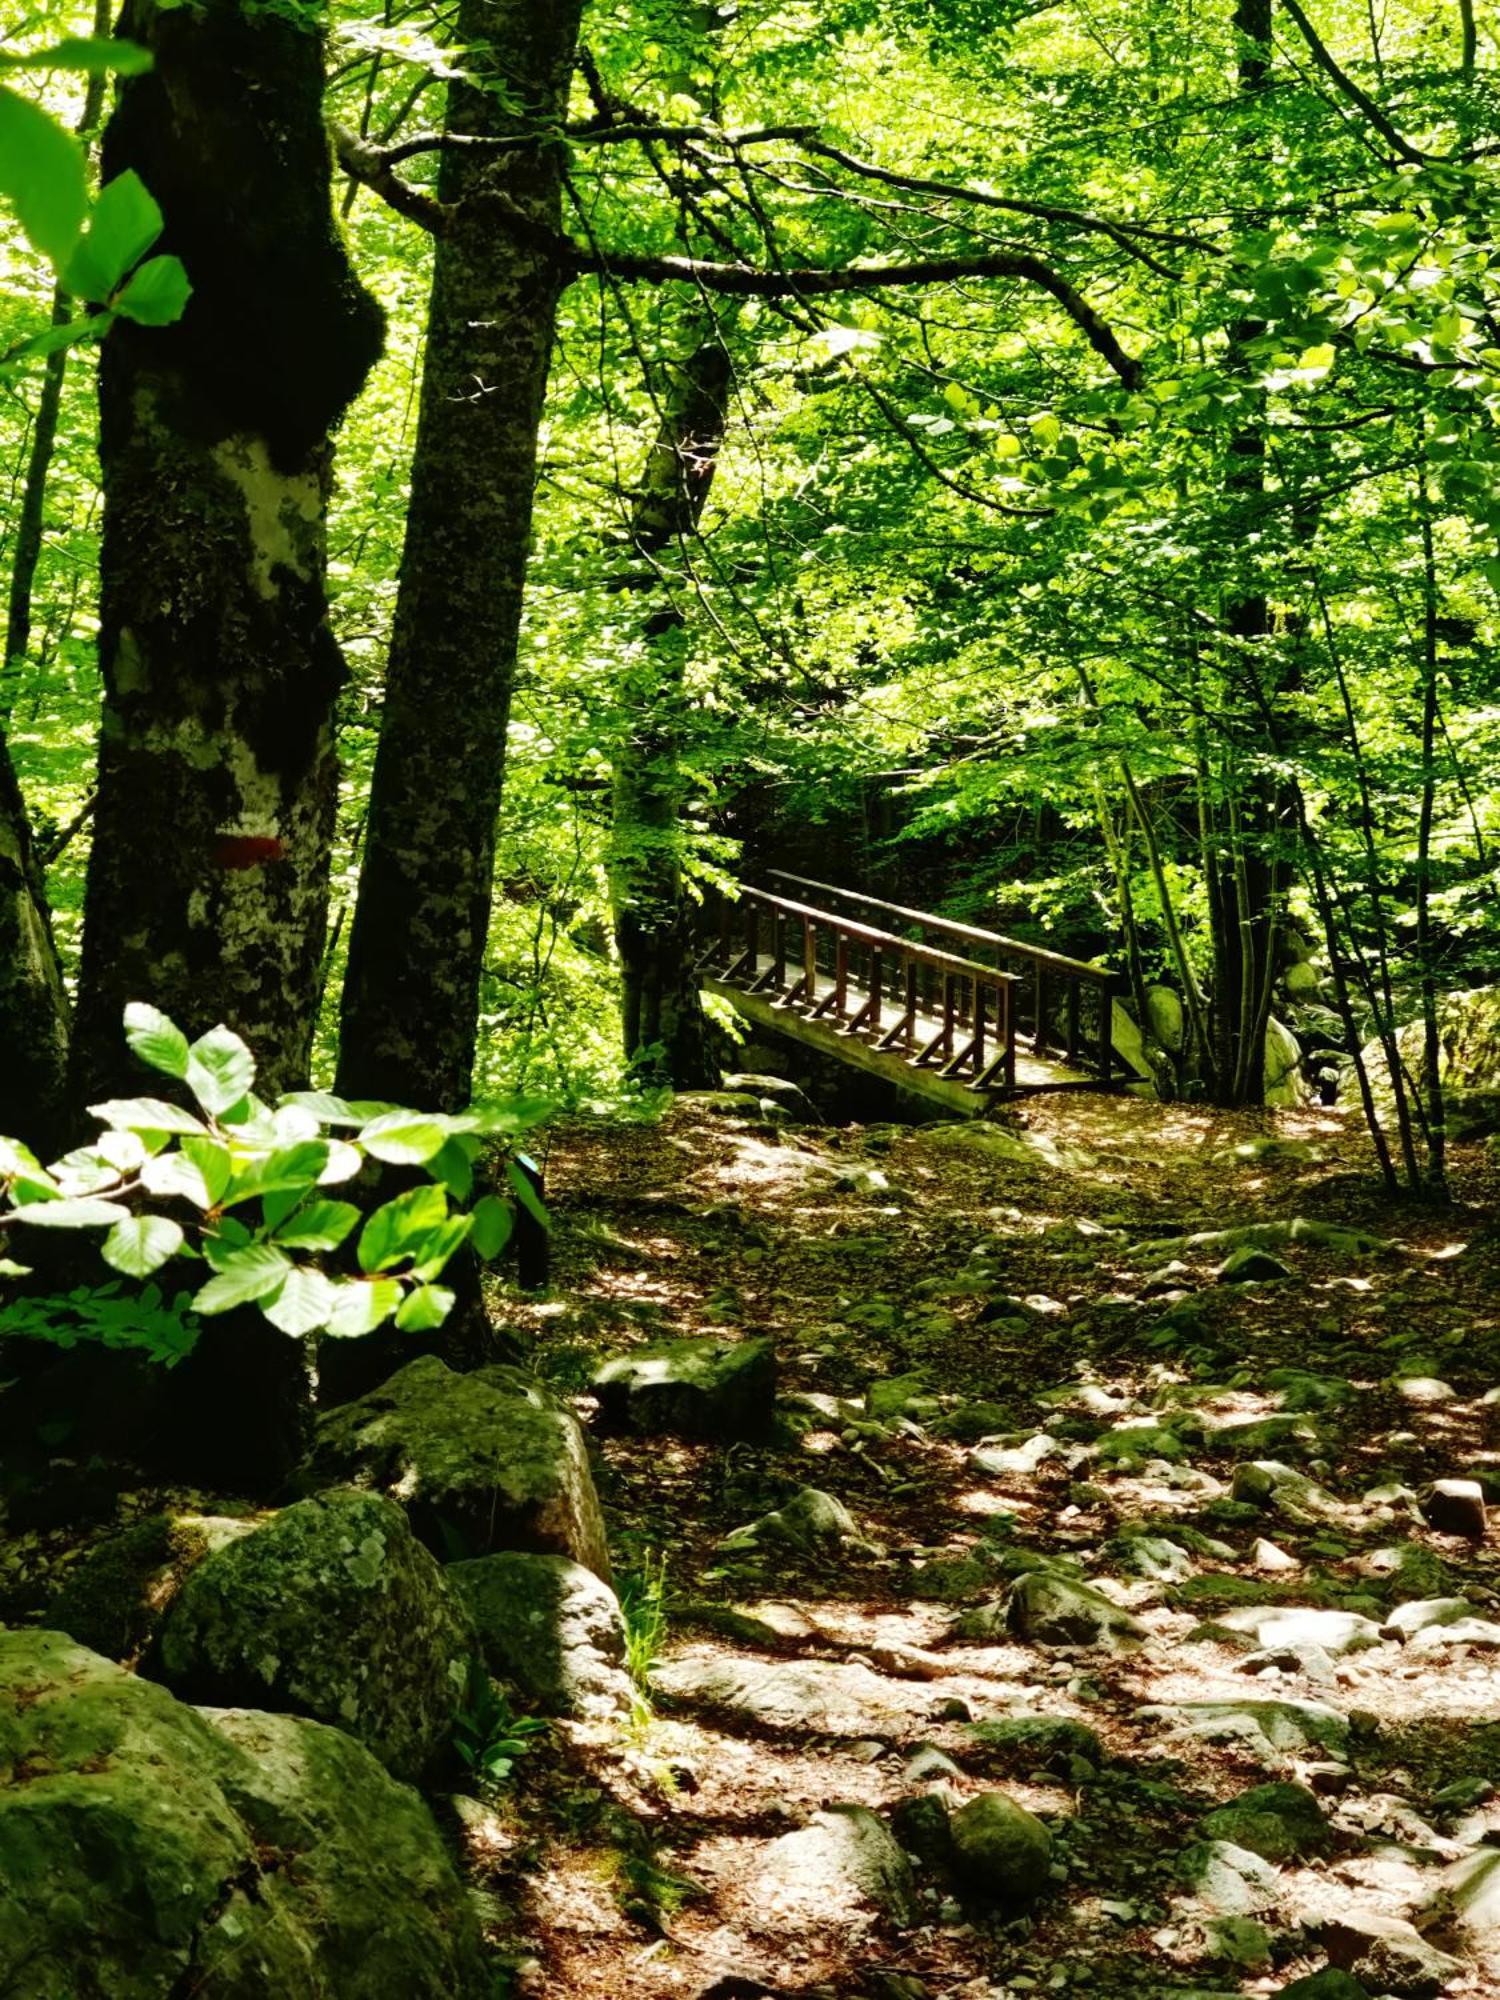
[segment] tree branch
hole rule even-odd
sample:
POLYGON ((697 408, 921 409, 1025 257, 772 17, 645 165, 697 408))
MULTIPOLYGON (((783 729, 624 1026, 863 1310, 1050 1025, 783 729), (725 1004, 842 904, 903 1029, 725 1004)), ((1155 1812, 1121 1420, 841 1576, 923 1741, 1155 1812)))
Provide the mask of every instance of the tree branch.
POLYGON ((1410 164, 1425 164, 1437 157, 1423 152, 1406 140, 1380 106, 1338 63, 1312 26, 1298 0, 1283 0, 1285 11, 1291 17, 1317 65, 1344 96, 1358 108, 1398 155, 1410 164))
POLYGON ((1064 276, 1042 260, 1027 253, 1013 252, 831 268, 793 268, 771 271, 740 264, 722 264, 689 257, 593 254, 574 243, 565 250, 572 272, 646 283, 688 282, 701 289, 731 295, 769 298, 826 296, 835 293, 954 282, 966 279, 1013 278, 1032 283, 1051 295, 1128 388, 1139 388, 1142 377, 1141 364, 1124 350, 1111 327, 1064 276))
POLYGON ((335 125, 330 127, 337 163, 348 176, 371 190, 392 209, 436 236, 445 232, 452 218, 452 210, 432 195, 405 182, 393 170, 393 157, 404 157, 399 148, 387 148, 370 143, 346 127, 335 125))

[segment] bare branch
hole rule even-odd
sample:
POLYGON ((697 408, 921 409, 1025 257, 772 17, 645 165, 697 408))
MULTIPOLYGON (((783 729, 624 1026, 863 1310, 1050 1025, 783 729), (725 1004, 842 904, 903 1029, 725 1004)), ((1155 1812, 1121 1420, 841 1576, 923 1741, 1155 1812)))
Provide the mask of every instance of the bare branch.
POLYGON ((1341 93, 1361 111, 1369 122, 1401 158, 1412 164, 1424 164, 1436 157, 1425 153, 1406 140, 1380 106, 1338 63, 1312 26, 1298 0, 1283 0, 1285 11, 1291 17, 1317 65, 1341 93))
POLYGON ((330 128, 338 164, 352 179, 367 187, 395 211, 435 235, 444 233, 451 219, 452 210, 434 196, 405 182, 392 170, 392 154, 400 149, 384 148, 366 141, 345 127, 335 125, 330 128))

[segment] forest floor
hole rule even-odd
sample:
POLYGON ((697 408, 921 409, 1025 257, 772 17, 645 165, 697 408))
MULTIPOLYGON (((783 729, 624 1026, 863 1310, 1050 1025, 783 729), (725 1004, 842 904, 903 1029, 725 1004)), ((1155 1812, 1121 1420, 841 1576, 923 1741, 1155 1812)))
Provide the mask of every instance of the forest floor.
POLYGON ((672 1334, 772 1335, 794 1424, 767 1446, 605 1439, 600 1482, 620 1579, 666 1564, 666 1623, 653 1713, 630 1728, 560 1723, 469 1828, 470 1855, 523 1993, 555 2000, 832 1996, 834 2000, 1004 2000, 1025 1994, 1273 1993, 1329 1957, 1381 1972, 1370 1992, 1436 1992, 1423 1951, 1448 1949, 1450 1995, 1500 1993, 1500 1909, 1455 1918, 1455 1882, 1500 1842, 1500 1656, 1483 1634, 1395 1638, 1386 1621, 1398 1603, 1458 1596, 1486 1623, 1500 1615, 1500 1549, 1428 1527, 1414 1498, 1429 1480, 1498 1468, 1500 1172, 1482 1145, 1459 1151, 1451 1211, 1384 1202, 1359 1128, 1336 1112, 1247 1114, 1080 1095, 1030 1101, 998 1142, 976 1128, 772 1128, 681 1101, 660 1127, 568 1126, 555 1135, 548 1172, 557 1231, 554 1291, 525 1309, 541 1370, 581 1400, 591 1356, 672 1334), (862 1804, 883 1817, 922 1789, 922 1748, 949 1805, 1000 1787, 1052 1829, 1052 1891, 1026 1916, 966 1908, 920 1869, 916 1919, 895 1927, 862 1899, 825 1809, 862 1804), (1140 1621, 1139 1641, 1057 1647, 1018 1637, 987 1610, 1037 1560, 1073 1566, 1140 1621), (1175 1271, 1156 1243, 1199 1230, 1301 1217, 1373 1233, 1386 1248, 1279 1247, 1291 1275, 1266 1283, 1215 1283, 1222 1249, 1181 1250, 1175 1271), (1272 1863, 1204 1849, 1206 1813, 1269 1779, 1302 1780, 1318 1794, 1323 1824, 1272 1863), (858 1536, 813 1549, 724 1550, 722 1539, 808 1485, 846 1503, 858 1536), (1255 1504, 1230 1494, 1237 1461, 1289 1463, 1316 1484, 1255 1504), (1426 1940, 1371 1941, 1368 1914, 1417 1920, 1426 1940), (1271 1623, 1291 1606, 1354 1619, 1271 1623))

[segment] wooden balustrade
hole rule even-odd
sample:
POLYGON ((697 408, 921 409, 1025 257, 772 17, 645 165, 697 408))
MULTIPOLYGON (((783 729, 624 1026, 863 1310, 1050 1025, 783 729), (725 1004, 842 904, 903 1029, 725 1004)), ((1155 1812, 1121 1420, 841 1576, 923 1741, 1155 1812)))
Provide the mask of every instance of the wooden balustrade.
POLYGON ((1024 1038, 1033 1056, 1089 1072, 1098 1083, 1106 1085, 1120 1075, 1121 1065, 1113 1052, 1113 1003, 1122 981, 1113 971, 995 932, 782 871, 769 871, 769 879, 805 895, 807 905, 837 905, 920 931, 918 940, 899 939, 903 949, 934 936, 982 948, 997 969, 1010 972, 1014 980, 1014 1034, 1024 1038))
POLYGON ((776 1006, 835 1024, 842 1034, 859 1037, 879 1050, 903 1053, 907 1061, 980 1091, 1014 1089, 1016 1080, 1016 1022, 1012 996, 1018 978, 1008 971, 773 892, 742 887, 737 899, 720 902, 716 947, 710 951, 709 968, 727 982, 757 993, 776 995, 776 1006), (887 1007, 898 1010, 888 1022, 887 1007))

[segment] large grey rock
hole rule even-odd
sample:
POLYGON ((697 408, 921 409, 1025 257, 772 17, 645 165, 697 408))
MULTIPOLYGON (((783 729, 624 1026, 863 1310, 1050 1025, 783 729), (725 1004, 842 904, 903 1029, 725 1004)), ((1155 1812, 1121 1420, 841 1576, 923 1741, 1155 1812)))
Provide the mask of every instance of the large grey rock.
POLYGON ((949 1819, 954 1873, 963 1889, 979 1900, 1010 1905, 1027 1905, 1038 1899, 1050 1886, 1051 1835, 1042 1821, 1002 1792, 980 1793, 951 1814, 949 1819))
POLYGON ((908 1859, 881 1820, 862 1806, 838 1806, 816 1813, 810 1824, 774 1840, 764 1852, 757 1885, 772 1913, 779 1915, 805 1914, 826 1921, 848 1921, 870 1911, 903 1926, 915 1916, 915 1887, 908 1859))
POLYGON ((1146 1003, 1147 1023, 1156 1040, 1174 1057, 1182 1052, 1185 1035, 1185 1015, 1182 1000, 1174 989, 1161 985, 1154 985, 1146 989, 1146 1003))
POLYGON ((1267 1106, 1294 1106, 1306 1103, 1312 1093, 1301 1071, 1302 1051, 1297 1036, 1284 1024, 1273 1016, 1267 1019, 1264 1044, 1263 1097, 1267 1106))
POLYGON ((1353 1909, 1321 1927, 1321 1940, 1332 1962, 1350 1972, 1376 1994, 1398 1996, 1398 2000, 1422 2000, 1422 1996, 1436 1995, 1465 1971, 1462 1961, 1430 1944, 1409 1922, 1372 1911, 1353 1909))
POLYGON ((776 1364, 773 1346, 767 1338, 733 1342, 704 1338, 664 1342, 639 1348, 603 1363, 590 1384, 599 1401, 600 1421, 606 1428, 716 1442, 763 1437, 772 1426, 775 1412, 776 1364))
POLYGON ((451 1564, 446 1573, 472 1616, 486 1664, 496 1676, 516 1683, 547 1712, 586 1716, 630 1710, 633 1688, 626 1668, 626 1628, 616 1594, 593 1573, 563 1556, 508 1552, 451 1564))
POLYGON ((1273 1864, 1323 1851, 1329 1843, 1329 1830, 1316 1795, 1307 1787, 1293 1782, 1273 1782, 1251 1788, 1232 1801, 1205 1816, 1202 1829, 1211 1840, 1226 1841, 1273 1864))
POLYGON ((1145 1629, 1135 1617, 1093 1587, 1051 1571, 1036 1571, 1018 1578, 1007 1600, 1006 1613, 1011 1630, 1032 1643, 1122 1651, 1140 1642, 1145 1629))
POLYGON ((1276 1869, 1256 1851, 1238 1845, 1223 1837, 1195 1843, 1178 1858, 1178 1872, 1208 1910, 1219 1916, 1247 1916, 1273 1906, 1279 1887, 1276 1869))
POLYGON ((693 1649, 658 1664, 652 1671, 652 1689, 666 1701, 713 1714, 753 1727, 793 1733, 865 1738, 874 1730, 899 1732, 912 1722, 913 1709, 903 1702, 900 1687, 861 1664, 818 1661, 767 1661, 693 1649))
POLYGON ((458 1375, 432 1356, 418 1358, 368 1395, 323 1415, 306 1481, 313 1488, 344 1482, 382 1492, 403 1504, 420 1539, 446 1560, 510 1549, 567 1555, 608 1581, 610 1574, 603 1522, 581 1430, 574 1416, 540 1385, 515 1368, 495 1365, 458 1375))
POLYGON ((1462 1536, 1477 1541, 1485 1539, 1487 1528, 1487 1513, 1483 1489, 1478 1481, 1471 1479, 1443 1478, 1431 1482, 1422 1495, 1422 1512, 1429 1525, 1441 1532, 1462 1536))
POLYGON ((869 1553, 875 1546, 862 1537, 854 1517, 837 1497, 815 1488, 802 1488, 780 1507, 726 1536, 718 1546, 729 1551, 779 1546, 805 1552, 834 1550, 842 1546, 869 1553))
POLYGON ((1500 1849, 1486 1846, 1463 1856, 1446 1872, 1440 1889, 1419 1918, 1424 1928, 1443 1926, 1456 1932, 1460 1940, 1493 1951, 1500 1945, 1500 1849))
POLYGON ((1138 1711, 1138 1720, 1153 1721, 1212 1743, 1238 1744, 1254 1756, 1275 1761, 1313 1748, 1339 1760, 1347 1758, 1351 1734, 1349 1718, 1329 1705, 1314 1701, 1245 1699, 1149 1705, 1138 1711))
POLYGON ((57 1633, 26 1630, 0 1633, 0 1807, 0 1982, 10 2000, 300 2000, 485 2000, 492 1990, 473 1911, 424 1804, 349 1736, 303 1718, 196 1710, 57 1633))
POLYGON ((337 1489, 287 1507, 266 1524, 210 1554, 188 1576, 162 1628, 157 1668, 168 1685, 188 1699, 228 1707, 262 1708, 303 1715, 342 1728, 365 1744, 393 1774, 414 1780, 432 1767, 448 1748, 476 1641, 470 1619, 432 1555, 416 1540, 401 1508, 377 1494, 337 1489))
POLYGON ((1231 1497, 1237 1501, 1267 1509, 1293 1525, 1310 1526, 1338 1516, 1339 1502, 1314 1480, 1279 1461, 1263 1459, 1242 1462, 1235 1467, 1231 1485, 1231 1497))
POLYGON ((1327 1608, 1292 1606, 1239 1606, 1217 1613, 1215 1622, 1227 1629, 1251 1635, 1260 1648, 1270 1650, 1294 1650, 1309 1646, 1317 1647, 1331 1658, 1381 1645, 1381 1629, 1375 1622, 1359 1614, 1327 1608))

